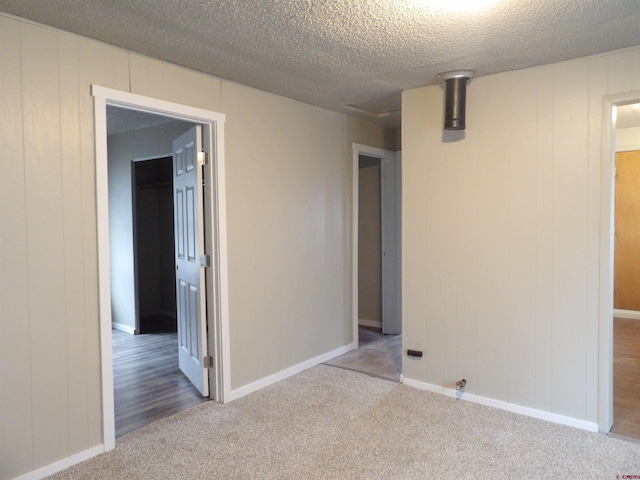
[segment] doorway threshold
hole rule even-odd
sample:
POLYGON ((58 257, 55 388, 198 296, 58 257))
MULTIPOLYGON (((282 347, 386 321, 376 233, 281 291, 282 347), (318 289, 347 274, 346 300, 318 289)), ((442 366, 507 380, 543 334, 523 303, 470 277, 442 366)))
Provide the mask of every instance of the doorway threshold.
POLYGON ((342 368, 366 374, 370 376, 386 379, 398 383, 402 381, 402 366, 401 362, 402 350, 402 335, 384 335, 378 330, 358 327, 359 344, 358 348, 326 362, 326 365, 342 368))

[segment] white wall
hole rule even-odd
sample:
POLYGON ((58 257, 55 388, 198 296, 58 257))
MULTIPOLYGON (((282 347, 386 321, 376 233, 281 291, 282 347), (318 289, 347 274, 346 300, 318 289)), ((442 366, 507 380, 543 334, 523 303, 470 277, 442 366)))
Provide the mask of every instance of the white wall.
POLYGON ((455 141, 456 134, 443 134, 443 89, 437 85, 403 93, 403 268, 405 347, 424 350, 423 359, 405 361, 404 377, 428 385, 452 388, 458 378, 467 378, 467 393, 591 422, 598 423, 598 323, 602 125, 603 95, 640 90, 640 48, 474 79, 467 91, 467 127, 465 138, 455 141))
POLYGON ((635 127, 631 128, 617 129, 616 131, 616 147, 617 151, 640 150, 640 127, 635 127))
POLYGON ((172 155, 172 140, 186 131, 190 125, 183 122, 176 122, 108 136, 109 173, 109 218, 112 313, 112 322, 133 329, 135 325, 136 308, 135 297, 132 191, 132 161, 136 159, 172 155))
POLYGON ((231 384, 236 388, 351 343, 350 200, 352 141, 387 148, 395 141, 394 133, 358 120, 222 80, 8 16, 0 15, 0 141, 2 148, 0 184, 0 264, 3 282, 0 291, 0 385, 0 478, 9 479, 36 470, 35 477, 100 452, 102 440, 93 103, 89 85, 95 84, 227 114, 226 141, 231 343, 231 384))

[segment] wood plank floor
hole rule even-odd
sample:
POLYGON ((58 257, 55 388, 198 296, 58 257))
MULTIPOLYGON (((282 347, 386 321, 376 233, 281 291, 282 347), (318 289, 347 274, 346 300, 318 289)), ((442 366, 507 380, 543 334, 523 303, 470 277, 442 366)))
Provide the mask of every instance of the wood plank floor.
POLYGON ((611 432, 615 434, 633 438, 640 439, 640 320, 614 318, 614 359, 613 363, 614 383, 614 424, 611 432))
POLYGON ((364 327, 358 327, 359 339, 359 348, 353 350, 326 362, 325 364, 355 371, 397 382, 401 382, 402 364, 402 335, 383 335, 379 329, 372 329, 364 327))
POLYGON ((117 438, 150 423, 195 406, 209 399, 201 395, 178 368, 178 346, 176 333, 165 333, 133 335, 112 329, 113 343, 113 358, 116 438, 117 438))

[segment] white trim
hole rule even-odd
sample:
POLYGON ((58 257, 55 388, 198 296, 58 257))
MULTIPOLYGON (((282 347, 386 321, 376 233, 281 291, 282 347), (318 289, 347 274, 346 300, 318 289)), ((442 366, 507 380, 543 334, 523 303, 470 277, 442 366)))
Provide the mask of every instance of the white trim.
POLYGON ((173 153, 169 153, 150 156, 133 158, 131 162, 135 163, 140 162, 156 160, 160 160, 167 157, 171 158, 173 157, 173 153))
POLYGON ((614 309, 613 316, 615 317, 629 319, 640 320, 640 311, 630 310, 614 309))
POLYGON ((395 191, 396 197, 395 201, 396 213, 395 211, 397 225, 395 233, 396 233, 395 245, 397 258, 395 263, 396 267, 395 297, 396 301, 396 313, 400 319, 400 333, 404 333, 402 302, 403 298, 402 289, 402 257, 403 253, 402 230, 402 200, 403 196, 402 183, 402 152, 398 150, 395 154, 395 191))
POLYGON ((183 120, 193 123, 202 122, 208 124, 219 122, 225 123, 225 115, 220 113, 198 108, 122 91, 108 88, 96 85, 91 85, 91 92, 92 96, 105 99, 109 105, 143 112, 152 113, 183 120))
POLYGON ((415 388, 483 405, 514 413, 555 423, 573 427, 592 432, 598 432, 598 424, 596 423, 552 413, 528 407, 518 405, 507 402, 467 393, 414 380, 408 379, 405 377, 402 384, 415 388))
MULTIPOLYGON (((225 115, 218 113, 99 86, 91 85, 91 93, 94 98, 96 186, 96 201, 98 252, 99 304, 101 348, 102 415, 104 452, 115 448, 115 422, 113 388, 112 349, 111 327, 112 328, 109 253, 108 168, 106 114, 107 105, 166 116, 194 123, 202 124, 204 148, 211 156, 211 161, 205 170, 208 185, 211 193, 205 201, 205 207, 211 215, 206 219, 211 228, 213 241, 209 244, 215 250, 209 253, 218 260, 214 268, 207 268, 207 302, 211 307, 207 314, 209 329, 208 339, 209 349, 214 358, 214 380, 209 382, 227 386, 229 381, 230 365, 228 325, 228 278, 227 271, 226 218, 224 152, 224 128, 225 115)), ((210 394, 214 400, 223 401, 228 390, 213 387, 210 394)))
POLYGON ((114 322, 111 323, 112 329, 113 329, 127 333, 133 335, 135 334, 135 328, 122 324, 114 322))
POLYGON ((350 344, 339 348, 303 362, 276 373, 263 378, 246 385, 238 388, 231 391, 229 396, 224 401, 230 401, 235 400, 273 384, 325 362, 358 348, 357 341, 350 344))
POLYGON ((622 94, 604 96, 602 106, 602 123, 600 205, 599 302, 598 321, 599 325, 598 344, 598 423, 600 431, 608 433, 613 424, 613 255, 614 243, 613 239, 614 225, 615 163, 616 141, 616 106, 640 102, 640 91, 635 91, 622 94))
MULTIPOLYGON (((352 288, 352 337, 354 342, 358 344, 358 325, 359 321, 358 302, 358 220, 359 194, 359 155, 365 155, 380 158, 395 158, 395 152, 365 145, 353 143, 352 148, 352 195, 351 202, 352 210, 351 214, 352 224, 351 234, 352 288)), ((398 259, 399 264, 402 259, 398 259)))
POLYGON ((208 316, 214 315, 219 320, 209 325, 208 337, 210 346, 218 356, 215 360, 217 367, 217 372, 214 379, 216 383, 210 385, 210 390, 218 402, 225 402, 231 391, 231 351, 230 342, 228 265, 226 188, 225 127, 224 122, 217 122, 208 126, 209 134, 204 136, 205 150, 209 151, 215 161, 205 166, 205 174, 208 180, 206 184, 217 188, 208 188, 208 205, 216 214, 215 220, 212 224, 213 229, 208 229, 207 233, 213 237, 217 243, 217 251, 211 252, 215 257, 214 268, 206 268, 208 296, 218 300, 208 304, 208 316))
POLYGON ((609 431, 613 423, 613 289, 613 241, 612 237, 613 225, 613 208, 615 152, 615 127, 614 108, 612 102, 605 97, 603 101, 603 130, 601 150, 601 172, 600 237, 599 281, 598 344, 598 422, 601 431, 609 431))
POLYGON ((98 252, 99 319, 100 323, 101 373, 103 442, 105 452, 115 448, 115 418, 111 327, 112 320, 111 301, 110 275, 108 184, 107 137, 106 110, 107 100, 106 96, 94 96, 95 156, 97 236, 98 252))
POLYGON ((14 478, 13 480, 39 480, 64 470, 105 452, 104 445, 99 445, 83 451, 38 469, 14 478))
POLYGON ((358 319, 358 325, 359 325, 372 328, 376 328, 381 329, 383 324, 379 321, 364 319, 358 319))

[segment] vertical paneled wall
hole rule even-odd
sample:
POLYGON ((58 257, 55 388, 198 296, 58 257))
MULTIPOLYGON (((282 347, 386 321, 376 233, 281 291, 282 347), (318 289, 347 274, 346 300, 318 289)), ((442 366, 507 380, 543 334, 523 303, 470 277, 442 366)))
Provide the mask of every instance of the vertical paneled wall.
POLYGON ((231 380, 234 389, 349 343, 344 327, 350 320, 345 316, 347 272, 346 241, 344 219, 347 200, 344 116, 230 82, 223 82, 223 110, 226 114, 229 277, 231 364, 234 369, 231 380))
POLYGON ((466 133, 442 132, 443 89, 437 85, 403 93, 403 270, 405 347, 425 350, 423 360, 405 360, 405 378, 451 388, 460 377, 468 380, 466 392, 597 423, 600 176, 603 95, 640 90, 640 48, 616 53, 474 79, 468 87, 466 133))
POLYGON ((65 269, 65 256, 77 254, 65 249, 64 239, 65 231, 62 182, 65 172, 62 167, 61 138, 60 72, 64 68, 59 53, 58 35, 54 31, 23 26, 21 31, 32 30, 21 37, 23 102, 23 126, 27 232, 29 294, 26 300, 29 308, 32 392, 34 404, 32 408, 33 451, 49 450, 42 461, 51 462, 63 452, 62 447, 70 441, 66 434, 69 421, 69 377, 60 373, 69 369, 67 354, 73 346, 68 334, 71 327, 67 322, 65 300, 67 282, 72 280, 79 272, 65 269), (47 449, 47 445, 56 445, 56 449, 47 449), (47 235, 39 235, 38 231, 46 231, 47 235))
POLYGON ((11 478, 101 443, 101 416, 97 293, 93 105, 88 89, 90 83, 123 88, 128 86, 127 54, 74 36, 0 16, 1 55, 0 96, 2 103, 1 204, 2 246, 0 256, 3 286, 0 292, 2 401, 0 412, 0 478, 11 478))
POLYGON ((395 133, 362 121, 229 82, 216 78, 0 14, 0 265, 3 281, 0 290, 0 480, 14 478, 102 444, 101 396, 95 187, 96 183, 92 84, 227 113, 226 145, 231 341, 231 381, 234 388, 271 375, 351 342, 350 265, 350 200, 352 141, 389 148, 395 133))
POLYGON ((27 230, 23 128, 23 92, 21 79, 20 24, 0 17, 0 130, 0 217, 0 270, 3 280, 0 290, 0 382, 2 389, 0 400, 0 478, 10 478, 31 469, 32 464, 33 448, 31 409, 34 402, 31 379, 33 366, 30 354, 30 332, 28 294, 29 288, 27 230))

